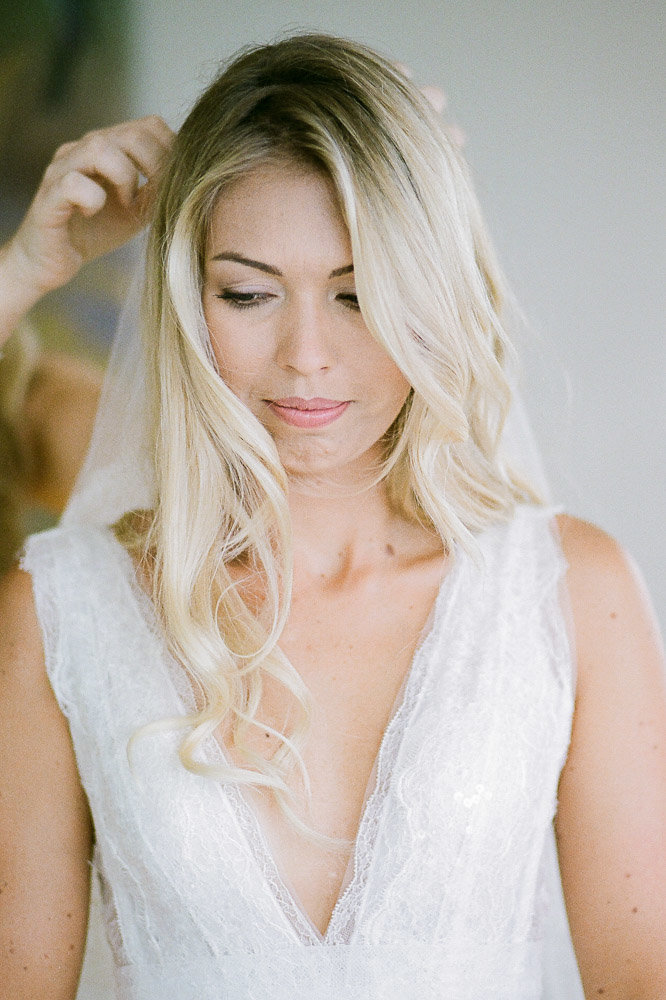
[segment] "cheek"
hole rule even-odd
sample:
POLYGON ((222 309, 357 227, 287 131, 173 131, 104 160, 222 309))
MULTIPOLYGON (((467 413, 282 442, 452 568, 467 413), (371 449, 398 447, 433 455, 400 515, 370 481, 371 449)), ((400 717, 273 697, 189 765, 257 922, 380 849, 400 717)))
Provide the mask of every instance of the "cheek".
POLYGON ((255 350, 249 349, 240 337, 225 339, 211 337, 211 344, 220 377, 231 391, 237 397, 255 413, 260 413, 263 408, 263 402, 270 379, 268 361, 255 350))
POLYGON ((213 355, 215 359, 219 376, 236 395, 241 396, 246 388, 248 370, 249 366, 243 363, 238 351, 234 346, 234 342, 222 337, 211 334, 210 339, 213 355))
POLYGON ((211 347, 220 375, 232 389, 236 384, 246 382, 248 378, 257 367, 258 358, 252 356, 252 352, 248 344, 248 338, 232 326, 215 322, 211 323, 204 312, 208 327, 211 347))
POLYGON ((397 366, 384 356, 381 364, 374 369, 374 384, 380 388, 380 392, 387 405, 392 407, 397 413, 402 409, 411 389, 410 383, 397 366))
POLYGON ((215 299, 208 300, 204 294, 203 303, 203 312, 208 331, 211 348, 220 374, 228 382, 227 375, 231 376, 240 369, 239 349, 244 339, 234 334, 234 323, 225 322, 225 317, 220 315, 220 303, 215 299))
POLYGON ((361 335, 354 338, 354 348, 348 360, 352 366, 356 366, 357 370, 363 371, 367 386, 372 386, 382 394, 387 402, 401 399, 400 408, 404 402, 411 388, 409 381, 381 343, 374 339, 368 329, 364 327, 361 335))

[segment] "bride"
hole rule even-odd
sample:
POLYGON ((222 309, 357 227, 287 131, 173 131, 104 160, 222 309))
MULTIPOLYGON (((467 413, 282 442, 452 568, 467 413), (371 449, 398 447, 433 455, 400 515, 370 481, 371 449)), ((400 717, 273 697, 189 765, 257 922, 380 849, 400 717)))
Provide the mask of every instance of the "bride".
POLYGON ((510 345, 502 316, 502 283, 461 156, 420 93, 381 57, 354 43, 324 36, 298 36, 241 54, 205 92, 175 139, 157 117, 95 132, 58 150, 21 228, 0 255, 3 328, 9 330, 44 292, 67 281, 85 261, 126 240, 151 216, 139 334, 127 323, 122 372, 103 397, 99 439, 64 524, 29 541, 21 564, 3 582, 0 600, 1 879, 0 924, 6 997, 74 998, 85 940, 91 862, 102 892, 118 997, 129 999, 375 997, 528 1000, 577 996, 576 969, 554 964, 560 876, 573 946, 586 997, 656 1000, 666 994, 666 716, 661 645, 632 561, 598 528, 554 512, 503 452, 502 430, 511 406, 510 345))

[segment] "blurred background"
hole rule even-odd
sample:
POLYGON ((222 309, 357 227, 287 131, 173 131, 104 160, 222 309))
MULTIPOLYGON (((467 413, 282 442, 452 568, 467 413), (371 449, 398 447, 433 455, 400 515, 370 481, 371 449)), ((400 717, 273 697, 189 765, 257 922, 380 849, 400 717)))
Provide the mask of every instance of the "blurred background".
MULTIPOLYGON (((133 98, 130 89, 130 1, 87 0, 0 0, 0 237, 5 238, 17 225, 57 146, 101 124, 109 124, 127 116, 133 98)), ((118 297, 122 294, 124 265, 122 255, 95 266, 68 289, 55 293, 38 307, 33 318, 49 343, 82 351, 99 361, 103 360, 115 325, 118 297)))
MULTIPOLYGON (((557 503, 613 533, 634 554, 648 582, 663 629, 666 625, 666 340, 665 244, 666 224, 664 115, 666 27, 662 2, 627 3, 622 0, 378 0, 363 4, 355 0, 255 0, 20 0, 0 0, 0 236, 13 230, 56 146, 93 127, 156 111, 177 127, 193 99, 225 59, 242 46, 298 29, 319 29, 356 38, 411 66, 418 82, 439 84, 448 95, 448 114, 466 133, 465 149, 499 255, 528 322, 520 338, 525 360, 524 394, 544 452, 557 503)), ((89 268, 71 287, 48 297, 34 312, 34 323, 46 344, 103 362, 131 264, 126 252, 89 268)), ((107 996, 96 959, 88 967, 79 995, 86 1000, 107 996)))

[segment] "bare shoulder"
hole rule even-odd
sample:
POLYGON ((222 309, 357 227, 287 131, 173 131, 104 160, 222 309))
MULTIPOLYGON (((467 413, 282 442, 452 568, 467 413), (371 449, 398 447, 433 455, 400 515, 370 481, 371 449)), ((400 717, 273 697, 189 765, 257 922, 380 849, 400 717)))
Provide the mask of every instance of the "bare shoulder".
POLYGON ((555 517, 564 553, 575 582, 585 582, 594 588, 595 580, 598 588, 610 587, 613 583, 620 586, 628 584, 635 571, 631 558, 618 541, 594 524, 567 514, 562 514, 555 517))
POLYGON ((34 602, 31 576, 15 566, 0 579, 0 717, 4 726, 0 740, 4 747, 4 759, 8 760, 20 746, 29 753, 32 742, 37 740, 36 733, 46 751, 70 754, 71 750, 68 724, 61 711, 47 675, 41 631, 34 602))
POLYGON ((0 900, 0 952, 3 956, 3 996, 22 997, 35 996, 74 997, 85 943, 92 831, 86 798, 79 779, 68 724, 60 709, 47 676, 40 628, 34 604, 31 577, 16 567, 0 581, 0 797, 4 805, 0 813, 0 864, 4 878, 0 900))
POLYGON ((0 676, 0 683, 3 688, 16 682, 27 684, 26 693, 38 687, 47 687, 41 632, 34 603, 32 580, 29 574, 15 566, 0 578, 0 662, 4 663, 0 676))
POLYGON ((2 743, 7 738, 6 754, 11 754, 19 745, 28 751, 33 741, 40 743, 40 753, 57 753, 61 761, 66 759, 70 762, 65 770, 68 781, 73 777, 72 767, 73 757, 69 727, 56 698, 47 673, 41 629, 36 610, 31 575, 16 566, 0 578, 0 717, 3 721, 2 743))
POLYGON ((666 943, 663 933, 666 917, 666 761, 666 699, 663 644, 647 591, 634 561, 615 540, 595 526, 571 517, 558 517, 558 527, 568 568, 567 582, 572 612, 578 679, 571 743, 560 781, 556 828, 563 885, 574 943, 586 991, 591 996, 654 998, 666 995, 666 943))
POLYGON ((566 515, 561 515, 556 518, 563 551, 568 564, 567 583, 573 617, 579 668, 585 671, 587 665, 601 660, 607 665, 617 661, 623 650, 632 645, 643 654, 636 663, 645 665, 645 656, 651 662, 663 660, 663 646, 656 617, 642 576, 633 558, 619 542, 594 524, 566 515))

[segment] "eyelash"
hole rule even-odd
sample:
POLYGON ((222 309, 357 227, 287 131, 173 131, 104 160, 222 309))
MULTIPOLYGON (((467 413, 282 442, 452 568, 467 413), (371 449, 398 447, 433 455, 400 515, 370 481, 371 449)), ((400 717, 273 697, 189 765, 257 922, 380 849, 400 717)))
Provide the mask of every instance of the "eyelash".
POLYGON ((354 292, 347 294, 339 294, 338 299, 349 309, 358 312, 360 309, 357 296, 354 292))
MULTIPOLYGON (((215 297, 226 302, 233 308, 241 310, 251 308, 269 300, 272 296, 264 293, 236 292, 230 289, 226 289, 215 297)), ((358 299, 354 293, 348 294, 340 294, 338 297, 339 301, 347 308, 352 311, 359 311, 358 299)))
POLYGON ((225 290, 216 296, 219 299, 225 301, 234 308, 239 309, 247 309, 267 300, 269 296, 262 293, 253 293, 235 292, 231 290, 225 290))

